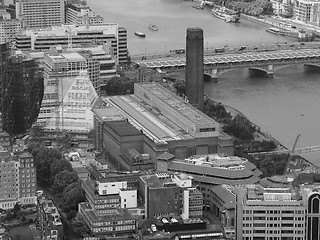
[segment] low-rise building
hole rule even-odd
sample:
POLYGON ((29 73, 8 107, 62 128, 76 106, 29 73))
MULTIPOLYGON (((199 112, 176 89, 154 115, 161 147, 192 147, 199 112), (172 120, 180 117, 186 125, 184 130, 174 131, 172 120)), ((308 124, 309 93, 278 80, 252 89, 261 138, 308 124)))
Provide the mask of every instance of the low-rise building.
POLYGON ((112 181, 112 179, 98 179, 100 180, 83 182, 82 185, 84 189, 87 202, 79 204, 79 213, 82 214, 91 232, 93 236, 97 235, 114 236, 132 234, 136 229, 136 221, 135 219, 128 210, 128 208, 137 208, 137 190, 128 186, 126 181, 112 181))
POLYGON ((86 168, 82 167, 74 167, 73 170, 77 173, 79 180, 83 181, 87 181, 90 180, 90 175, 89 171, 86 168))
POLYGON ((57 208, 54 204, 52 200, 44 199, 44 197, 40 196, 39 195, 37 202, 37 212, 35 221, 36 223, 36 228, 40 231, 41 235, 41 239, 47 239, 62 240, 64 235, 63 234, 63 225, 61 221, 60 214, 57 208))

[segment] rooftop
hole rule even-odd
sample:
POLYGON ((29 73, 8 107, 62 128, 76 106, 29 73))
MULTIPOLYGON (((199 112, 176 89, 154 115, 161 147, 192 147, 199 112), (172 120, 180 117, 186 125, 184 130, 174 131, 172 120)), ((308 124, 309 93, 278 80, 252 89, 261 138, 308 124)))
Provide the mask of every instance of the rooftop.
POLYGON ((115 211, 113 211, 109 214, 103 215, 105 216, 100 216, 96 215, 94 211, 89 204, 85 203, 80 203, 80 204, 79 208, 83 209, 83 211, 86 215, 87 218, 89 218, 89 221, 95 223, 108 222, 112 222, 124 220, 135 220, 133 216, 131 215, 127 209, 118 208, 112 209, 115 211))
POLYGON ((105 125, 109 127, 120 136, 128 136, 141 135, 142 133, 128 122, 126 121, 108 121, 110 122, 105 122, 105 125))
MULTIPOLYGON (((95 181, 93 180, 88 180, 90 181, 82 182, 82 186, 86 192, 86 193, 92 197, 94 197, 98 199, 120 199, 120 196, 116 194, 114 195, 99 195, 99 194, 96 190, 94 186, 95 185, 95 181)), ((100 178, 99 181, 101 180, 100 178)))
POLYGON ((163 174, 158 173, 154 175, 148 175, 139 177, 145 182, 145 184, 150 188, 158 188, 173 187, 177 187, 176 183, 172 181, 172 179, 170 175, 166 173, 161 173, 163 174))
POLYGON ((98 108, 92 109, 92 110, 96 116, 100 121, 114 121, 125 120, 126 118, 119 110, 109 105, 107 105, 103 108, 98 108))
POLYGON ((89 173, 89 172, 86 168, 82 167, 76 167, 72 169, 78 174, 85 173, 89 173))

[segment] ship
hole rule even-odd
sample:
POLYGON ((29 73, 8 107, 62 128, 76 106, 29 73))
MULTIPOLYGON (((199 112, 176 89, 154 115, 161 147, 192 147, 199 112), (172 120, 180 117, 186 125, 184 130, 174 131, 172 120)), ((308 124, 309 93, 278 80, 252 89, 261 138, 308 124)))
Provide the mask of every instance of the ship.
POLYGON ((280 33, 280 29, 279 28, 271 27, 266 30, 266 31, 274 34, 279 35, 280 33))
POLYGON ((135 35, 139 37, 144 38, 146 37, 146 34, 142 32, 135 32, 135 35))
POLYGON ((159 29, 157 25, 153 24, 150 24, 149 27, 149 29, 154 31, 158 31, 158 29, 159 29))
POLYGON ((217 17, 225 21, 226 22, 230 23, 230 22, 234 23, 238 23, 240 19, 240 14, 239 10, 238 12, 231 10, 227 9, 224 7, 214 7, 212 10, 212 14, 217 17))
POLYGON ((200 4, 198 3, 194 5, 193 4, 193 8, 195 8, 199 10, 205 9, 204 8, 205 4, 204 0, 203 2, 202 0, 200 4))

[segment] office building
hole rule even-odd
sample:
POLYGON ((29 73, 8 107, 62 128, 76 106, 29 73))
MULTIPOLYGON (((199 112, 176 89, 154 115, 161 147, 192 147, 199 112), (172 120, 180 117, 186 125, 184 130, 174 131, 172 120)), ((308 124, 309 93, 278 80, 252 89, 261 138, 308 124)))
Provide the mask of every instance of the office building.
POLYGON ((87 202, 79 204, 79 213, 83 215, 84 219, 90 230, 92 235, 97 236, 101 235, 108 236, 113 235, 111 236, 127 235, 132 234, 136 229, 136 221, 130 213, 128 209, 137 207, 137 189, 129 187, 126 181, 110 179, 106 178, 107 179, 100 179, 96 181, 88 181, 81 183, 84 189, 87 202))
POLYGON ((3 128, 10 134, 18 134, 25 133, 37 119, 42 99, 43 89, 43 78, 38 65, 34 60, 29 58, 20 51, 16 51, 14 54, 6 56, 2 63, 4 66, 2 78, 1 87, 3 91, 2 102, 2 114, 3 128))
POLYGON ((200 28, 187 28, 186 45, 186 94, 190 103, 197 108, 202 111, 204 102, 204 67, 203 60, 204 56, 203 39, 203 30, 200 28))
POLYGON ((141 191, 141 196, 144 201, 146 218, 161 217, 182 217, 182 219, 186 220, 190 218, 202 218, 202 208, 203 204, 202 195, 192 184, 192 177, 182 174, 176 174, 160 173, 160 172, 153 175, 140 176, 139 190, 141 191))
MULTIPOLYGON (((306 234, 306 206, 303 202, 301 192, 298 190, 287 188, 264 188, 259 185, 248 185, 239 189, 236 198, 236 239, 242 239, 246 240, 255 239, 271 239, 273 240, 288 239, 302 240, 307 239, 320 239, 318 238, 305 238, 306 234)), ((311 227, 309 232, 319 232, 311 227)), ((312 201, 312 197, 307 199, 312 201)), ((315 228, 319 229, 318 224, 315 228)))
POLYGON ((0 19, 0 43, 11 42, 15 41, 16 36, 20 33, 22 27, 22 23, 20 20, 14 19, 0 19))
POLYGON ((111 42, 112 51, 111 54, 116 58, 117 64, 127 64, 127 33, 126 29, 115 24, 111 23, 110 24, 104 23, 105 24, 87 25, 83 25, 77 26, 72 24, 70 25, 53 26, 46 29, 24 29, 16 38, 16 45, 17 49, 27 51, 33 50, 42 51, 47 50, 56 45, 67 46, 70 48, 78 44, 91 43, 101 43, 99 42, 107 43, 111 42))
POLYGON ((70 3, 66 5, 66 23, 69 24, 81 25, 85 25, 89 24, 90 25, 103 23, 104 18, 93 11, 92 11, 88 5, 82 2, 78 3, 70 3))
POLYGON ((0 151, 0 175, 1 179, 0 196, 0 209, 12 209, 17 202, 23 205, 28 204, 36 204, 37 199, 36 196, 36 170, 32 155, 28 152, 24 152, 14 155, 9 152, 5 151, 0 151))
MULTIPOLYGON (((86 58, 78 53, 49 53, 45 55, 44 64, 44 84, 45 86, 43 99, 37 123, 43 127, 45 131, 57 132, 66 131, 76 133, 88 134, 93 127, 93 114, 91 110, 97 99, 97 95, 88 75, 88 63, 86 58)), ((97 63, 96 71, 99 71, 99 63, 97 63)))
POLYGON ((51 26, 58 26, 65 23, 65 7, 64 0, 15 0, 16 10, 16 19, 23 21, 24 27, 29 28, 43 28, 51 26))
POLYGON ((127 148, 133 148, 142 154, 147 153, 155 163, 157 157, 163 153, 168 152, 176 156, 177 159, 183 159, 196 154, 226 153, 233 155, 233 145, 232 138, 221 131, 218 123, 189 104, 182 99, 160 85, 154 83, 134 84, 134 95, 116 96, 104 98, 104 106, 100 106, 99 114, 95 114, 100 120, 96 124, 111 125, 126 125, 126 130, 122 127, 113 128, 109 131, 107 127, 100 129, 97 137, 103 134, 103 138, 98 138, 95 140, 99 147, 103 146, 111 154, 117 157, 120 153, 127 148), (130 143, 124 141, 124 139, 130 139, 130 143), (128 119, 123 121, 120 123, 121 119, 128 119), (118 136, 116 141, 114 136, 118 136))

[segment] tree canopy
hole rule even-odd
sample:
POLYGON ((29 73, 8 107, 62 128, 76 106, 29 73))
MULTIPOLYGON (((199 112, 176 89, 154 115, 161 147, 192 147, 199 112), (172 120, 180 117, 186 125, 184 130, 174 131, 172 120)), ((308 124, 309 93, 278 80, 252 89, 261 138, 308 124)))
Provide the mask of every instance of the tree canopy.
POLYGON ((70 184, 78 181, 78 177, 76 173, 68 170, 63 170, 65 171, 60 172, 56 175, 55 175, 52 187, 53 192, 57 194, 58 193, 63 193, 63 192, 68 185, 70 184))

